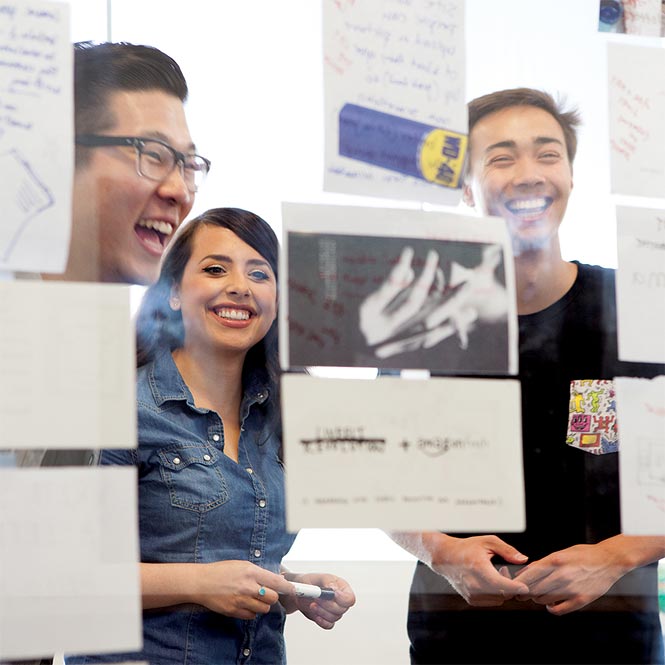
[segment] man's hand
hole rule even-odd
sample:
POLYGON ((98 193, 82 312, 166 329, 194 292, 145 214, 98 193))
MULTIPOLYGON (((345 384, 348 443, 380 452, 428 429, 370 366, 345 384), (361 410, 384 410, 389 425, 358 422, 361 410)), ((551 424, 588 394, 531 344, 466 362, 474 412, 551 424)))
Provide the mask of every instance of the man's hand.
POLYGON ((391 271, 386 280, 375 292, 369 295, 361 305, 359 311, 359 325, 367 344, 371 346, 382 343, 416 324, 427 302, 435 295, 443 291, 443 274, 438 265, 439 257, 437 252, 429 250, 423 270, 417 280, 412 265, 414 250, 408 246, 403 249, 399 261, 391 271))
POLYGON ((580 609, 602 596, 608 591, 610 587, 628 571, 622 566, 615 550, 602 542, 594 545, 577 545, 551 554, 530 564, 519 572, 514 578, 528 586, 530 592, 518 595, 518 600, 531 600, 538 604, 546 605, 549 612, 556 615, 563 615, 580 609))
POLYGON ((414 253, 411 247, 405 247, 397 263, 384 283, 364 300, 359 309, 359 325, 368 345, 374 346, 377 358, 386 358, 399 353, 431 348, 447 338, 457 334, 461 348, 467 349, 469 334, 479 322, 496 322, 507 316, 508 302, 506 288, 496 280, 495 271, 501 259, 501 248, 495 244, 484 248, 481 264, 471 269, 453 263, 450 284, 446 284, 440 265, 438 253, 432 250, 428 253, 422 273, 416 280, 412 264, 414 253))
POLYGON ((429 566, 436 572, 444 576, 453 587, 466 601, 469 605, 480 607, 500 606, 507 600, 520 595, 529 594, 529 588, 523 579, 511 579, 505 570, 497 571, 491 560, 496 555, 513 564, 525 564, 527 557, 497 537, 492 535, 457 538, 440 534, 442 538, 436 552, 432 552, 432 560, 429 566))

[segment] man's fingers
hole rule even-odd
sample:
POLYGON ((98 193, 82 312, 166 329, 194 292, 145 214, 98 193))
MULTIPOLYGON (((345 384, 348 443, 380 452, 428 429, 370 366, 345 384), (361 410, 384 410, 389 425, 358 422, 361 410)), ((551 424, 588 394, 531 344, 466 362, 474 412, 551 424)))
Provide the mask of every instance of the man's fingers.
POLYGON ((390 302, 406 289, 409 288, 415 277, 415 274, 411 266, 414 253, 412 248, 407 246, 403 249, 398 262, 391 270, 386 280, 372 296, 372 301, 378 303, 383 310, 390 302))
POLYGON ((462 286, 460 290, 449 299, 445 301, 442 305, 432 311, 426 319, 426 327, 429 329, 436 327, 444 321, 452 317, 459 309, 463 307, 468 296, 468 293, 465 286, 462 286))
POLYGON ((424 267, 421 273, 412 286, 403 301, 394 311, 393 319, 396 324, 401 325, 407 323, 419 314, 430 297, 430 291, 436 279, 439 257, 438 253, 431 249, 427 255, 424 267))
POLYGON ((443 340, 451 336, 455 333, 455 327, 449 323, 447 323, 427 332, 423 344, 423 348, 431 348, 443 340))

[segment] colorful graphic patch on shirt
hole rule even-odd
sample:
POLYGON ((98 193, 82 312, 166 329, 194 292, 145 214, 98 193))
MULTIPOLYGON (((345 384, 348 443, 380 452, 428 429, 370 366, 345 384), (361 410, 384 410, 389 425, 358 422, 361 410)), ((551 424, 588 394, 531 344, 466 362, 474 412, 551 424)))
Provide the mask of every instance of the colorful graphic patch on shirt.
POLYGON ((616 414, 616 406, 614 384, 612 380, 572 380, 570 387, 569 417, 566 443, 570 445, 595 454, 603 454, 618 451, 618 444, 616 414))

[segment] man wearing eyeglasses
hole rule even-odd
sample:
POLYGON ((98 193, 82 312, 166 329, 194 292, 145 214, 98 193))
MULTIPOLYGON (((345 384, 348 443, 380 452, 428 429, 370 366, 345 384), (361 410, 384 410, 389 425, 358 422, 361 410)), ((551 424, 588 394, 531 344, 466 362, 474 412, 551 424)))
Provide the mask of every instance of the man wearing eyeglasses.
POLYGON ((210 168, 210 162, 197 154, 186 122, 184 106, 189 91, 179 65, 166 54, 152 47, 122 43, 93 44, 84 42, 75 45, 75 107, 76 163, 73 188, 72 233, 68 263, 63 274, 42 275, 46 279, 111 282, 148 285, 157 278, 160 258, 173 234, 192 208, 196 191, 210 168))
MULTIPOLYGON (((81 42, 74 45, 74 98, 76 146, 72 204, 72 228, 68 260, 64 273, 41 275, 42 279, 87 282, 106 282, 147 285, 156 280, 161 257, 172 236, 192 208, 196 191, 209 170, 210 162, 197 154, 186 121, 184 107, 188 92, 186 80, 178 64, 168 55, 153 47, 123 43, 101 43, 81 42)), ((88 464, 95 460, 91 451, 15 451, 18 466, 88 464)))
MULTIPOLYGON (((148 285, 157 279, 161 257, 173 234, 191 210, 196 192, 210 168, 210 161, 197 155, 183 111, 189 88, 179 66, 170 56, 153 47, 123 43, 81 43, 74 44, 75 123, 76 147, 72 205, 72 229, 68 261, 64 273, 41 275, 41 279, 88 282, 105 282, 148 285)), ((89 450, 24 450, 15 452, 17 466, 37 466, 87 465, 95 462, 97 452, 89 450)), ((38 661, 21 661, 22 665, 51 664, 51 658, 38 661)))
MULTIPOLYGON (((74 45, 75 128, 76 146, 72 204, 72 229, 68 261, 64 273, 41 275, 41 279, 86 282, 103 282, 148 285, 157 279, 161 256, 173 235, 192 208, 196 191, 208 173, 210 161, 197 154, 186 122, 184 106, 188 93, 187 83, 179 66, 172 58, 154 47, 124 43, 102 43, 80 42, 74 45)), ((96 451, 26 450, 14 452, 17 466, 53 466, 94 464, 96 451)))

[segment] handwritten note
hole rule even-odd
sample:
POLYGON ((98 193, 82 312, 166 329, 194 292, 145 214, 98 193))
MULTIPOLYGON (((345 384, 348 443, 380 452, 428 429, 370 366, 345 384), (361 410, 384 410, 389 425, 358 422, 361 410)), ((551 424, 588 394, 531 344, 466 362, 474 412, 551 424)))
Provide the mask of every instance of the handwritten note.
POLYGON ((142 640, 138 560, 137 482, 135 468, 98 468, 0 470, 0 546, 0 658, 23 658, 49 656, 62 651, 70 653, 124 651, 137 650, 142 640))
POLYGON ((619 359, 626 361, 665 363, 665 210, 617 206, 618 258, 617 287, 618 337, 619 359))
POLYGON ((622 0, 625 31, 628 34, 632 34, 652 37, 665 36, 661 31, 662 15, 665 10, 663 8, 662 0, 622 0))
POLYGON ((495 217, 482 219, 463 215, 391 209, 283 204, 284 256, 280 298, 280 348, 283 367, 374 367, 398 369, 425 369, 442 374, 515 374, 517 369, 517 326, 512 255, 504 221, 495 217))
POLYGON ((136 446, 135 366, 134 338, 130 316, 130 299, 128 286, 29 281, 0 282, 0 419, 0 448, 130 448, 136 446))
POLYGON ((665 82, 661 74, 665 69, 665 49, 609 43, 608 49, 609 127, 610 131, 611 185, 612 192, 627 195, 661 197, 665 196, 665 165, 662 148, 665 143, 665 124, 661 121, 665 115, 665 82))
POLYGON ((66 263, 70 229, 73 156, 73 87, 72 50, 69 38, 69 3, 21 0, 0 3, 0 170, 3 175, 3 185, 0 191, 0 207, 3 211, 0 226, 0 269, 45 272, 62 272, 66 263))
POLYGON ((631 535, 665 535, 665 375, 650 380, 619 377, 615 379, 617 410, 620 440, 620 453, 619 458, 622 532, 631 535))
POLYGON ((513 380, 481 379, 446 379, 410 380, 384 376, 374 380, 343 380, 292 374, 282 378, 285 457, 287 461, 287 521, 290 529, 309 527, 371 527, 408 530, 437 529, 460 531, 519 531, 525 528, 519 383, 513 380), (479 410, 492 414, 492 418, 478 418, 479 410))
POLYGON ((453 204, 460 201, 461 176, 466 154, 467 119, 465 101, 464 4, 461 0, 388 0, 379 3, 368 0, 325 0, 323 5, 326 156, 325 161, 324 190, 348 193, 453 204))

